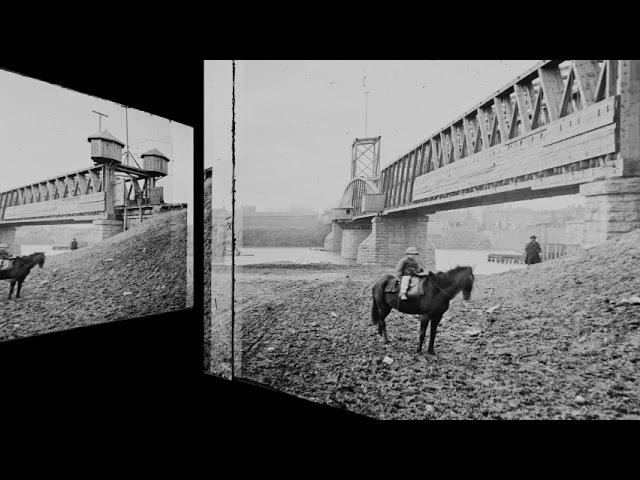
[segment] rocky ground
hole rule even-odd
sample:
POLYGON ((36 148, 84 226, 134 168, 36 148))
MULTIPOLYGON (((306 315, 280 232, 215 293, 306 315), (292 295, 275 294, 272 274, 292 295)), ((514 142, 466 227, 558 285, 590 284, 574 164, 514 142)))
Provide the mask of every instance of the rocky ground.
MULTIPOLYGON (((232 296, 231 279, 231 270, 230 266, 214 265, 212 269, 211 280, 211 305, 209 317, 205 319, 205 327, 208 319, 210 327, 210 337, 205 339, 205 352, 209 351, 209 368, 205 371, 231 379, 231 358, 232 352, 231 341, 232 337, 231 318, 231 300, 232 296)), ((235 345, 238 349, 234 353, 240 365, 242 333, 239 328, 237 332, 235 345)))
POLYGON ((183 210, 160 214, 139 226, 91 246, 74 251, 48 257, 42 269, 37 266, 33 268, 23 284, 21 298, 8 300, 9 282, 0 281, 0 341, 112 321, 162 313, 186 308, 187 292, 187 211, 183 210))
POLYGON ((204 366, 204 371, 208 372, 211 368, 211 298, 207 292, 211 292, 211 270, 212 248, 212 182, 211 178, 206 178, 204 186, 204 232, 203 236, 204 268, 204 285, 203 289, 204 313, 204 356, 203 360, 204 366))
MULTIPOLYGON (((387 269, 356 266, 288 264, 240 267, 236 269, 235 299, 236 323, 242 337, 241 360, 238 375, 304 398, 380 419, 640 419, 640 278, 640 229, 577 254, 523 269, 498 274, 477 276, 471 301, 465 303, 459 294, 442 320, 435 343, 436 356, 417 356, 418 324, 416 317, 392 312, 386 323, 392 345, 385 347, 370 320, 372 282, 387 269)), ((228 278, 222 270, 217 277, 221 289, 228 278)))

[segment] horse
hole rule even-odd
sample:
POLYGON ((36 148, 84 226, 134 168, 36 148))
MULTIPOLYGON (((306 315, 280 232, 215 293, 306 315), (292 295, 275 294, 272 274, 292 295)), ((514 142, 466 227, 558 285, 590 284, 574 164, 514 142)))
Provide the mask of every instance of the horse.
POLYGON ((10 286, 9 299, 11 299, 16 281, 18 284, 16 298, 20 298, 21 287, 25 279, 33 267, 37 264, 41 268, 43 267, 45 260, 45 254, 42 252, 37 252, 30 255, 16 257, 8 270, 0 270, 0 280, 10 280, 11 285, 10 286))
POLYGON ((386 329, 385 319, 393 308, 402 313, 420 314, 420 332, 417 353, 421 354, 427 326, 431 323, 428 353, 435 356, 434 342, 438 325, 444 313, 448 310, 450 301, 462 290, 464 300, 469 300, 473 288, 474 276, 472 267, 464 266, 458 266, 448 271, 421 275, 422 290, 424 294, 407 300, 399 301, 399 292, 384 292, 390 281, 396 282, 396 277, 386 273, 372 285, 373 299, 372 312, 372 323, 378 326, 378 332, 384 339, 385 344, 389 344, 386 329))

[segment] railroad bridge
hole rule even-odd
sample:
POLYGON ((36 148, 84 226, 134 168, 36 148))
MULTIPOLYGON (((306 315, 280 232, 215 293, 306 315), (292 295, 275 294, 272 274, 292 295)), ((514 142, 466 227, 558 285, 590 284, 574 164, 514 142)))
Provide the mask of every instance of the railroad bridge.
POLYGON ((394 266, 408 246, 417 246, 421 254, 421 264, 435 269, 435 252, 427 241, 429 215, 439 211, 581 193, 586 198, 582 247, 587 248, 640 227, 640 60, 544 60, 425 139, 380 171, 380 137, 356 139, 352 147, 351 177, 338 207, 332 210, 332 231, 325 241, 325 250, 337 252, 362 264, 394 266))
POLYGON ((68 224, 93 224, 92 243, 96 243, 134 226, 155 213, 167 209, 186 208, 186 204, 165 204, 163 197, 163 188, 156 185, 157 181, 168 174, 168 164, 170 159, 155 148, 141 155, 142 167, 130 165, 122 162, 124 144, 107 131, 107 129, 87 138, 91 145, 92 166, 0 193, 0 243, 8 243, 10 254, 20 255, 20 247, 16 242, 16 231, 18 227, 26 226, 68 224))

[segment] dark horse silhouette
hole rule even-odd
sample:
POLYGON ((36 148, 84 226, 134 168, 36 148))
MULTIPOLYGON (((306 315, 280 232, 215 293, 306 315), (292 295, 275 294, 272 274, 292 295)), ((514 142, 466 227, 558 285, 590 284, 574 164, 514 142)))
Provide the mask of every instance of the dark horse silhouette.
POLYGON ((428 353, 434 355, 434 343, 437 327, 444 313, 448 310, 450 301, 462 290, 464 300, 470 300, 474 279, 472 268, 460 266, 446 272, 430 273, 421 277, 423 295, 418 296, 398 302, 398 292, 384 292, 390 281, 396 282, 395 276, 388 274, 383 276, 376 281, 372 287, 373 294, 372 321, 374 325, 378 325, 378 333, 384 338, 385 344, 389 343, 386 331, 385 319, 393 308, 402 313, 420 314, 420 332, 417 353, 421 353, 427 327, 430 321, 431 325, 428 353))
POLYGON ((42 268, 45 261, 45 254, 41 252, 37 252, 27 256, 21 256, 14 259, 9 270, 0 270, 0 280, 10 280, 11 284, 10 286, 9 299, 11 299, 16 281, 18 284, 16 298, 20 298, 21 287, 25 279, 33 267, 37 264, 42 268))

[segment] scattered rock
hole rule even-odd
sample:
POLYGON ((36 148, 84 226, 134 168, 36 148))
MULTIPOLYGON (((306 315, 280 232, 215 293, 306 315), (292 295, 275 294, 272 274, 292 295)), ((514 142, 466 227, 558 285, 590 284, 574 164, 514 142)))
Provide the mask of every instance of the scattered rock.
POLYGON ((335 312, 331 312, 331 316, 335 318, 338 318, 338 316, 335 312))
POLYGON ((388 365, 390 365, 392 364, 394 360, 388 356, 385 356, 382 362, 388 365))
POLYGON ((488 309, 487 309, 485 313, 491 314, 492 313, 496 310, 502 306, 500 305, 497 305, 493 306, 488 309))
POLYGON ((586 400, 580 395, 577 395, 574 400, 576 403, 580 404, 584 404, 586 400))
POLYGON ((355 393, 355 388, 352 386, 341 386, 337 388, 337 390, 344 393, 345 392, 355 393))
POLYGON ((267 351, 272 352, 275 350, 275 347, 267 347, 267 351))
POLYGON ((477 336, 483 331, 477 328, 473 328, 473 329, 466 330, 464 333, 467 335, 472 336, 477 336))

